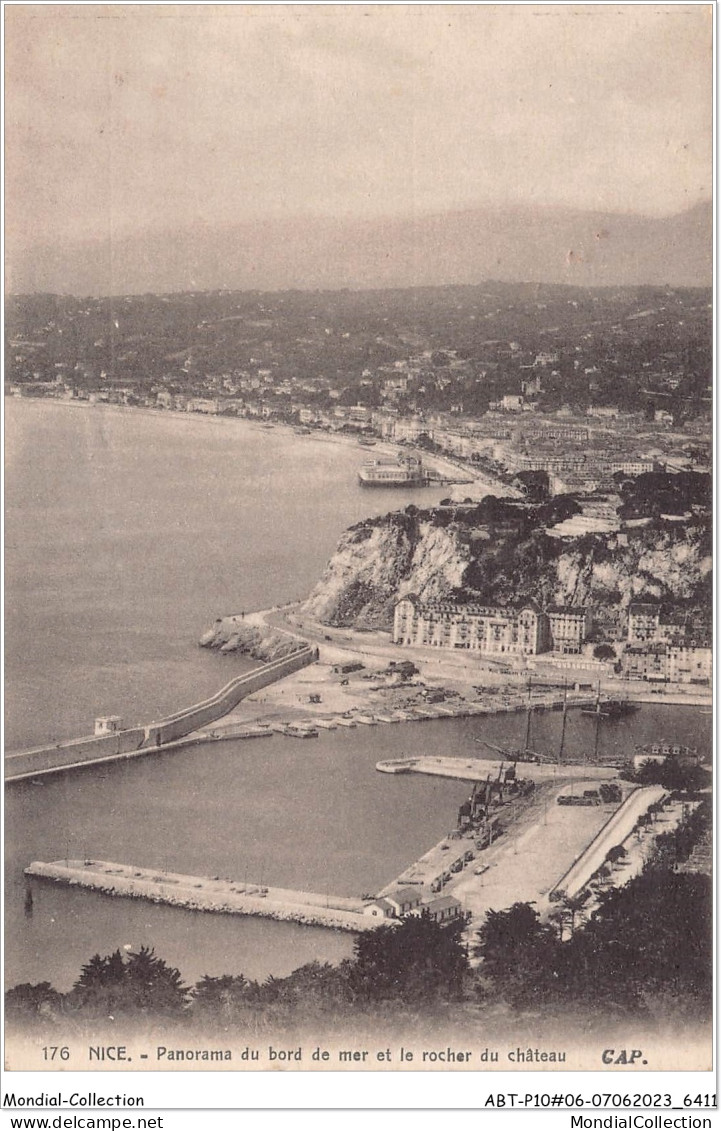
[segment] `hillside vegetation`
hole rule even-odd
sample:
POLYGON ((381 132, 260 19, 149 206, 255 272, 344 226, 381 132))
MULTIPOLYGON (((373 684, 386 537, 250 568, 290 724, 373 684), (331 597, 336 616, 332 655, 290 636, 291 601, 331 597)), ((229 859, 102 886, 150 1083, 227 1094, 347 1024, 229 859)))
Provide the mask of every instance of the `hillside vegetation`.
POLYGON ((390 629, 395 602, 412 592, 422 600, 445 598, 507 606, 533 600, 543 607, 554 605, 590 605, 605 627, 623 626, 630 601, 649 598, 687 609, 710 608, 711 548, 710 520, 706 514, 691 515, 681 524, 655 516, 648 526, 628 530, 625 535, 589 534, 573 539, 560 539, 547 532, 553 525, 578 510, 578 504, 564 495, 536 508, 488 497, 476 507, 442 507, 424 511, 414 507, 356 523, 344 533, 320 580, 305 605, 305 611, 327 625, 390 629))

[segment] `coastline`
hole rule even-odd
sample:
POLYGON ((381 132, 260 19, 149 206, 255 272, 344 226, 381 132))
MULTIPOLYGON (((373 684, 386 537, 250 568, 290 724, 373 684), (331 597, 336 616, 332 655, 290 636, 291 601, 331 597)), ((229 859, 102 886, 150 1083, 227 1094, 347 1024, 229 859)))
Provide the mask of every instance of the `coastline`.
MULTIPOLYGON (((331 628, 309 618, 299 603, 244 614, 244 623, 287 634, 320 650, 317 663, 248 699, 214 728, 213 739, 234 738, 233 728, 253 726, 282 728, 299 724, 331 729, 340 726, 369 725, 494 715, 528 710, 528 678, 534 669, 521 669, 510 675, 478 660, 470 660, 451 650, 441 657, 437 650, 394 646, 388 633, 331 628), (395 677, 387 675, 390 665, 409 659, 420 671, 412 682, 395 682, 395 677), (426 694, 441 685, 445 693, 442 702, 427 701, 426 694), (355 664, 361 667, 345 676, 340 669, 355 664)), ((634 686, 597 667, 589 670, 580 663, 576 669, 560 668, 555 673, 556 689, 532 697, 533 709, 558 709, 562 706, 564 681, 583 683, 585 689, 568 694, 568 709, 587 707, 594 704, 599 680, 602 694, 621 696, 639 704, 712 708, 712 692, 684 691, 676 687, 659 692, 644 685, 634 686)), ((549 669, 537 678, 550 683, 549 669)))
MULTIPOLYGON (((463 463, 455 459, 379 438, 372 450, 359 447, 357 433, 326 432, 320 429, 311 429, 307 435, 297 436, 294 424, 277 422, 268 431, 289 438, 293 437, 299 441, 314 441, 326 444, 334 444, 357 449, 360 462, 373 454, 395 457, 405 453, 420 456, 429 467, 450 479, 461 472, 468 478, 461 485, 473 490, 483 490, 487 493, 515 497, 519 494, 516 490, 474 469, 472 465, 463 463)), ((175 409, 160 409, 147 406, 135 406, 48 397, 30 399, 6 395, 5 399, 22 403, 50 405, 86 411, 95 410, 125 415, 141 414, 161 419, 176 420, 187 423, 198 422, 254 431, 266 431, 261 420, 233 415, 194 412, 190 413, 175 409)), ((444 484, 430 482, 429 487, 439 487, 444 484)), ((423 488, 419 488, 419 500, 423 499, 423 488)))

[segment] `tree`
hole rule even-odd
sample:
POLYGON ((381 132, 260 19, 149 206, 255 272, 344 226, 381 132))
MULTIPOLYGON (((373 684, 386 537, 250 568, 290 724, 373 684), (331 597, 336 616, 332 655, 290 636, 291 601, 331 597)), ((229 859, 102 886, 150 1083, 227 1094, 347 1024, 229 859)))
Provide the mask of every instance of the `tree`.
POLYGON ((547 472, 542 470, 520 471, 515 477, 526 497, 531 502, 545 502, 549 497, 549 476, 547 472))
POLYGON ((446 925, 437 924, 425 910, 420 916, 408 916, 398 926, 384 925, 375 930, 358 935, 355 945, 355 959, 349 971, 349 985, 355 997, 363 1001, 395 1000, 410 1003, 450 1000, 460 997, 468 968, 467 954, 461 938, 465 920, 457 920, 446 925))
POLYGON ((644 785, 659 784, 673 791, 693 792, 703 788, 709 783, 709 772, 702 767, 691 764, 685 764, 672 754, 661 761, 650 759, 644 761, 633 776, 633 780, 644 785))
POLYGON ((710 1012, 712 1001, 712 886, 709 876, 677 874, 667 867, 648 865, 643 872, 621 888, 611 890, 600 897, 599 908, 587 926, 565 944, 563 979, 565 992, 579 1001, 587 1000, 620 1013, 646 1012, 656 1000, 673 1005, 675 1012, 702 1016, 710 1012))
POLYGON ((180 972, 156 956, 153 949, 142 946, 138 952, 123 956, 119 950, 103 958, 97 954, 85 965, 69 996, 72 1006, 95 1015, 109 1013, 137 1013, 168 1016, 182 1013, 188 1001, 188 990, 182 983, 180 972))
POLYGON ((552 926, 541 923, 538 913, 530 903, 517 902, 505 911, 490 910, 478 934, 478 944, 474 953, 483 960, 481 968, 481 989, 490 990, 494 996, 500 995, 514 1005, 523 1006, 538 1004, 545 1000, 555 980, 558 949, 561 945, 552 926))
POLYGON ((60 1015, 63 1008, 64 996, 55 990, 48 981, 35 984, 23 983, 8 990, 5 995, 5 1009, 6 1019, 21 1021, 25 1024, 29 1022, 54 1019, 60 1015))
POLYGON ((239 1019, 257 985, 249 982, 243 975, 224 975, 217 977, 205 975, 195 986, 192 991, 192 1009, 194 1014, 214 1021, 222 1025, 239 1019))

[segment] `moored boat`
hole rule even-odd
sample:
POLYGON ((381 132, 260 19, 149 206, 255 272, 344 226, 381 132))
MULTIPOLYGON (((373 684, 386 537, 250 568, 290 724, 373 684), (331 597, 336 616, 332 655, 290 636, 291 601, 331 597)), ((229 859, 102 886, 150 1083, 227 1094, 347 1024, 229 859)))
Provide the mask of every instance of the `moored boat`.
POLYGON ((611 699, 604 701, 599 701, 594 708, 583 708, 581 714, 613 721, 623 718, 634 713, 640 709, 638 704, 629 700, 616 700, 611 699))

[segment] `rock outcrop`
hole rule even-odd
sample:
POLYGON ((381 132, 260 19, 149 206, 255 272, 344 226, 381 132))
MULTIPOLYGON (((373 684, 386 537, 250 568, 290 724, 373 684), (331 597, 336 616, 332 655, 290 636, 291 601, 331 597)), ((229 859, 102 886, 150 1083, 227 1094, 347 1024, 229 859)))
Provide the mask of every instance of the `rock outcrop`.
POLYGON ((484 521, 483 509, 449 515, 448 510, 418 511, 414 508, 362 522, 347 530, 304 607, 308 614, 327 625, 389 629, 396 601, 411 591, 423 600, 445 597, 505 606, 533 599, 545 608, 551 605, 591 605, 600 626, 621 628, 630 602, 639 599, 657 600, 683 606, 710 607, 711 558, 709 528, 703 521, 682 526, 659 523, 623 534, 587 534, 574 539, 553 538, 535 516, 519 507, 513 520, 484 521))
POLYGON ((217 619, 211 629, 202 636, 199 642, 201 646, 217 650, 224 654, 235 652, 246 654, 265 663, 285 657, 305 646, 304 642, 289 635, 246 622, 241 616, 230 616, 217 619))
POLYGON ((381 519, 358 523, 343 534, 336 551, 304 607, 312 617, 330 625, 351 625, 361 628, 387 627, 392 622, 394 604, 404 593, 415 592, 424 598, 442 597, 462 584, 464 573, 471 560, 467 550, 461 544, 456 531, 435 525, 432 520, 420 520, 415 516, 403 512, 390 514, 381 519))

